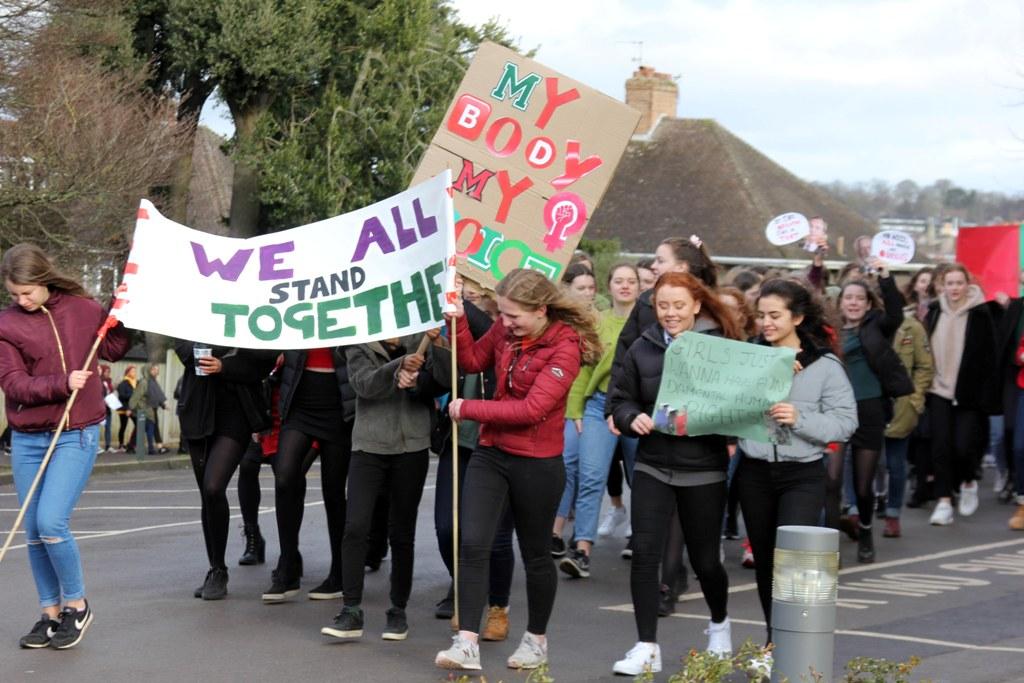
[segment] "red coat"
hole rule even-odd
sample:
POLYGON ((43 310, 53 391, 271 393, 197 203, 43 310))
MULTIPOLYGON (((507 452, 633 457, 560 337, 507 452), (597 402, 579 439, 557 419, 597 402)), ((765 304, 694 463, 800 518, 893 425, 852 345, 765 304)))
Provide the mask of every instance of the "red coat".
MULTIPOLYGON (((53 431, 57 428, 71 392, 68 387, 68 376, 72 370, 81 370, 99 329, 106 319, 106 313, 97 301, 54 291, 45 304, 49 314, 40 309, 30 313, 15 304, 0 312, 0 388, 4 392, 7 418, 12 429, 27 432, 53 431)), ((77 397, 71 411, 68 429, 78 429, 104 421, 106 414, 103 387, 98 369, 98 363, 95 356, 90 366, 93 373, 77 397)), ((99 347, 98 356, 112 362, 120 359, 130 347, 130 335, 119 322, 107 335, 99 347)))
POLYGON ((540 458, 559 457, 563 451, 564 416, 569 389, 581 368, 580 336, 569 325, 553 320, 541 337, 524 350, 519 339, 508 333, 500 320, 496 321, 484 336, 475 342, 464 318, 457 318, 457 355, 460 368, 465 372, 476 373, 495 367, 497 382, 493 400, 467 400, 462 403, 461 416, 481 423, 479 445, 495 447, 515 455, 540 458))

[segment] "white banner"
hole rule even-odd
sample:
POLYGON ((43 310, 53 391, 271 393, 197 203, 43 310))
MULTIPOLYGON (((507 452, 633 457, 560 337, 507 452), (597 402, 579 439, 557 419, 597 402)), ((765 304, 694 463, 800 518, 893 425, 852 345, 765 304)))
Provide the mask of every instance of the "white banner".
POLYGON ((222 237, 187 228, 160 215, 149 201, 142 200, 123 284, 118 288, 113 314, 128 327, 185 339, 232 347, 274 349, 300 349, 361 343, 426 331, 441 326, 446 303, 454 298, 455 250, 450 172, 446 171, 428 181, 372 206, 305 226, 248 239, 222 237))

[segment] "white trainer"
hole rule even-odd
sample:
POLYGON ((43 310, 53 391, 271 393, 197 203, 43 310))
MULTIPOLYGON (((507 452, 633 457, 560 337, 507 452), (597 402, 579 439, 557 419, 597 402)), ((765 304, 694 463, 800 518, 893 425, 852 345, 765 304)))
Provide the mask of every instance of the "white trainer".
POLYGON ((728 616, 723 622, 719 623, 709 622, 709 626, 705 633, 708 637, 707 653, 708 652, 721 657, 728 657, 732 655, 731 624, 728 616))
POLYGON ((598 528, 598 536, 603 537, 612 536, 619 527, 628 521, 628 514, 624 506, 620 507, 611 506, 606 512, 598 528))
POLYGON ((961 485, 958 506, 958 513, 965 517, 973 515, 977 510, 979 505, 978 490, 978 484, 976 481, 969 484, 965 483, 961 485))
POLYGON ((657 643, 637 642, 625 655, 623 659, 616 661, 613 666, 613 673, 620 674, 638 676, 647 672, 654 673, 660 673, 662 666, 660 647, 657 643))
POLYGON ((507 660, 507 667, 513 669, 534 669, 548 662, 546 638, 542 640, 533 634, 525 632, 517 649, 507 660))
POLYGON ((929 523, 936 526, 947 526, 953 524, 954 519, 953 510, 951 503, 947 501, 940 501, 936 506, 930 518, 929 523))
POLYGON ((773 654, 769 651, 750 659, 747 670, 748 674, 752 677, 751 680, 755 682, 766 681, 770 680, 773 666, 773 654))
POLYGON ((441 668, 452 670, 481 670, 479 650, 478 644, 463 638, 457 634, 452 637, 452 644, 450 648, 438 652, 435 658, 435 665, 441 668))

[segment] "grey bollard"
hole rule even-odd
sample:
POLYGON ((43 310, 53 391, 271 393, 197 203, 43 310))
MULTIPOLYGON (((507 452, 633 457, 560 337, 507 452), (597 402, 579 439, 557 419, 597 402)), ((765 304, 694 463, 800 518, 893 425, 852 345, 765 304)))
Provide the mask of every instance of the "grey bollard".
POLYGON ((803 526, 785 526, 777 528, 776 547, 773 570, 772 609, 773 663, 771 681, 777 683, 787 679, 792 683, 815 680, 811 674, 812 670, 821 676, 822 683, 830 683, 833 677, 834 655, 834 637, 838 580, 839 532, 833 529, 803 526))

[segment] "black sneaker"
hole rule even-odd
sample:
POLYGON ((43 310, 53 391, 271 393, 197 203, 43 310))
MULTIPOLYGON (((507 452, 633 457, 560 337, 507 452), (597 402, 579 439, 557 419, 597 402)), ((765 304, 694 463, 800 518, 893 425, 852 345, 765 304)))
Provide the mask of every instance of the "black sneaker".
POLYGON ((42 614, 40 620, 34 624, 30 632, 21 638, 19 642, 20 647, 24 649, 37 649, 47 647, 60 624, 46 614, 42 614))
POLYGON ((551 544, 551 556, 556 559, 565 557, 567 551, 565 542, 561 537, 553 534, 551 544))
POLYGON ((204 582, 194 590, 193 594, 194 598, 201 599, 203 595, 203 590, 206 584, 210 579, 211 574, 214 570, 211 568, 204 579, 204 582))
POLYGON ((453 586, 450 586, 448 592, 444 598, 436 604, 435 614, 435 618, 440 619, 451 619, 454 615, 454 590, 453 586))
POLYGON ((203 600, 221 600, 225 598, 227 594, 228 573, 226 568, 212 568, 208 574, 204 584, 201 596, 203 600))
POLYGON ((404 608, 391 607, 387 612, 387 624, 382 634, 382 639, 395 641, 406 640, 408 633, 408 625, 404 608))
POLYGON ((320 585, 309 591, 308 596, 309 600, 329 600, 343 597, 343 592, 341 582, 333 576, 329 575, 320 585))
POLYGON ((590 563, 589 556, 585 553, 579 550, 569 550, 569 552, 566 557, 561 560, 558 567, 565 573, 574 578, 589 578, 590 574, 590 563))
POLYGON ((78 644, 81 640, 86 630, 93 621, 93 613, 87 601, 85 607, 82 611, 66 606, 59 615, 59 624, 49 643, 50 647, 56 649, 68 649, 78 644))
POLYGON ((631 537, 627 539, 627 544, 623 549, 620 554, 621 558, 628 560, 631 560, 633 555, 632 540, 631 537))
POLYGON ((285 600, 298 594, 300 590, 300 579, 297 577, 288 577, 282 570, 276 569, 272 572, 272 583, 270 588, 262 594, 262 600, 267 603, 280 602, 285 600))
POLYGON ((363 634, 363 613, 360 607, 353 606, 344 606, 339 614, 336 616, 332 625, 323 627, 321 631, 322 634, 341 639, 361 638, 363 634))
POLYGON ((659 599, 658 612, 658 617, 665 617, 669 616, 675 612, 675 607, 677 600, 677 594, 668 587, 663 585, 660 590, 660 595, 659 599))

